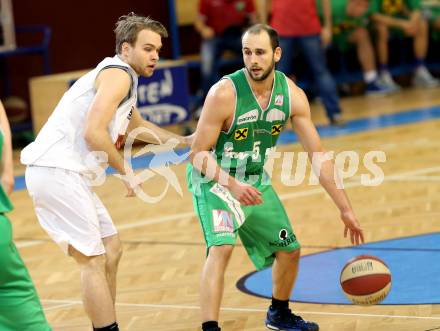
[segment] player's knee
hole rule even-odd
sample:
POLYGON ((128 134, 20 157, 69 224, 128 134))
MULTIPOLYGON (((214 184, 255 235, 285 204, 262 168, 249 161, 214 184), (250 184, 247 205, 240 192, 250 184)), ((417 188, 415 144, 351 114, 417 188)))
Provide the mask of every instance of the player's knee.
POLYGON ((100 272, 98 271, 103 271, 105 268, 105 260, 104 255, 92 256, 88 256, 76 254, 72 255, 82 270, 93 271, 100 272))
POLYGON ((232 253, 234 246, 230 245, 222 245, 220 246, 213 246, 209 248, 209 255, 213 258, 221 260, 228 260, 230 257, 232 253))
POLYGON ((118 265, 123 253, 123 250, 121 245, 116 245, 106 252, 106 262, 107 266, 116 266, 118 265))
POLYGON ((299 248, 292 251, 284 252, 286 258, 289 262, 290 263, 294 264, 298 262, 300 257, 300 248, 299 248))

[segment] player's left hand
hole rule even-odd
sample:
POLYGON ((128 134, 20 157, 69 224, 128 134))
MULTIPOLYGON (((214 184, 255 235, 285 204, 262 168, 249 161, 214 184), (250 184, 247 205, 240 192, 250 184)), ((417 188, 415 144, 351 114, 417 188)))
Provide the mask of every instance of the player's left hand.
POLYGON ((358 220, 357 219, 352 210, 347 211, 341 212, 341 219, 345 225, 344 233, 344 237, 347 237, 348 231, 350 234, 350 239, 352 244, 359 245, 360 243, 364 243, 364 238, 363 231, 358 220))
POLYGON ((4 172, 1 178, 1 184, 5 191, 5 192, 8 196, 13 192, 14 184, 14 178, 13 173, 10 173, 4 172))
POLYGON ((195 137, 195 132, 187 136, 184 136, 183 139, 183 143, 188 146, 191 147, 192 144, 195 137))
POLYGON ((321 32, 321 39, 322 45, 325 49, 326 48, 329 46, 330 46, 332 39, 332 31, 331 27, 323 26, 321 32))

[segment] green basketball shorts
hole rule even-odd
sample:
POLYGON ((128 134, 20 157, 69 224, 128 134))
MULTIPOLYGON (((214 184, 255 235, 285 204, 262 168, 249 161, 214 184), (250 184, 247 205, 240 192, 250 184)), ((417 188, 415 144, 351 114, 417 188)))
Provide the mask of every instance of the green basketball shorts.
POLYGON ((0 213, 0 263, 1 267, 0 278, 0 331, 14 331, 18 330, 37 331, 48 331, 52 330, 47 322, 34 286, 27 270, 12 240, 12 229, 8 218, 0 213))
POLYGON ((193 195, 194 208, 200 222, 207 247, 225 245, 234 245, 239 237, 253 263, 258 270, 272 265, 276 251, 292 251, 298 249, 300 246, 293 231, 288 217, 282 204, 272 186, 268 183, 264 183, 260 180, 254 185, 262 194, 263 203, 255 206, 242 206, 226 188, 215 182, 206 182, 201 179, 200 174, 189 165, 187 171, 188 188, 193 195))

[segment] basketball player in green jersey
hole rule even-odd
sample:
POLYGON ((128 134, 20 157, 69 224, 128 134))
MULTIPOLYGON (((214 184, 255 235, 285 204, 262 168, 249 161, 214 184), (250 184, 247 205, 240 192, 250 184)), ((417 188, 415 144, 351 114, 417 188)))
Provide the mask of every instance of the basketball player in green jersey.
MULTIPOLYGON (((201 280, 200 296, 203 330, 219 331, 218 320, 224 281, 224 273, 238 235, 257 270, 273 265, 273 293, 272 302, 267 313, 266 326, 274 330, 300 330, 315 331, 320 329, 316 323, 306 321, 291 312, 287 304, 296 278, 300 253, 300 246, 293 231, 287 214, 263 169, 266 154, 270 153, 287 121, 291 121, 300 141, 310 157, 319 158, 324 150, 311 119, 308 101, 303 91, 282 73, 274 69, 281 56, 277 32, 267 25, 257 24, 248 29, 242 37, 243 55, 245 68, 225 77, 212 87, 206 99, 196 132, 187 173, 188 185, 193 195, 194 206, 201 223, 208 252, 201 280)), ((334 175, 334 164, 330 161, 322 160, 319 180, 340 210, 341 219, 345 226, 344 235, 350 234, 351 242, 356 245, 364 240, 362 230, 343 189, 338 189, 334 175)))
POLYGON ((5 213, 11 211, 13 207, 8 197, 12 192, 14 182, 12 156, 11 137, 9 125, 3 106, 0 101, 0 148, 1 170, 0 203, 0 331, 15 331, 19 330, 38 331, 48 331, 52 330, 47 322, 34 286, 27 270, 12 239, 13 237, 11 224, 5 213))

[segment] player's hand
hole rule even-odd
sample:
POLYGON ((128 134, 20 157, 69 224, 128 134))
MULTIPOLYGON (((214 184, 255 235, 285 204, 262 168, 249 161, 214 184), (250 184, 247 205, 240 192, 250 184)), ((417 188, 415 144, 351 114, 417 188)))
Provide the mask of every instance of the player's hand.
POLYGON ((4 172, 1 178, 1 184, 5 191, 8 196, 12 193, 14 186, 14 177, 12 172, 10 173, 4 172))
POLYGON ((126 197, 135 197, 137 193, 141 188, 142 183, 140 178, 133 173, 135 172, 131 172, 124 175, 116 175, 121 178, 127 190, 126 197))
POLYGON ((344 233, 344 237, 347 237, 347 233, 351 234, 350 235, 350 239, 352 244, 359 245, 360 243, 364 243, 364 239, 363 230, 362 230, 358 220, 357 219, 354 214, 353 211, 349 210, 350 211, 341 212, 341 219, 345 225, 344 233))
POLYGON ((413 36, 417 33, 418 27, 417 20, 406 20, 402 22, 402 28, 404 32, 407 36, 413 36))
POLYGON ((201 34, 202 38, 206 40, 208 39, 212 39, 213 38, 215 34, 214 30, 210 27, 209 28, 208 26, 203 29, 202 28, 201 34))
POLYGON ((233 196, 243 205, 257 205, 262 203, 261 192, 257 189, 251 185, 244 183, 239 182, 238 180, 234 180, 232 184, 229 189, 233 196))
POLYGON ((323 26, 321 32, 321 39, 322 45, 325 49, 327 47, 331 44, 332 38, 332 30, 330 26, 323 26))
POLYGON ((184 136, 183 139, 183 143, 188 146, 190 147, 191 146, 193 141, 195 137, 195 132, 187 136, 184 136))

